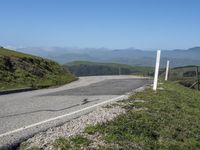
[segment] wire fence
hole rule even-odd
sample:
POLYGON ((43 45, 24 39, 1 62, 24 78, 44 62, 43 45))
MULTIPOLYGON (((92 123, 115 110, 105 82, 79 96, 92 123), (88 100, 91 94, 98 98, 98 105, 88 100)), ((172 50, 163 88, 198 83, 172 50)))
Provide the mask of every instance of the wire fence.
POLYGON ((183 85, 191 88, 200 90, 200 67, 198 66, 189 66, 187 67, 179 67, 171 69, 170 68, 169 75, 169 80, 173 81, 177 81, 183 85))

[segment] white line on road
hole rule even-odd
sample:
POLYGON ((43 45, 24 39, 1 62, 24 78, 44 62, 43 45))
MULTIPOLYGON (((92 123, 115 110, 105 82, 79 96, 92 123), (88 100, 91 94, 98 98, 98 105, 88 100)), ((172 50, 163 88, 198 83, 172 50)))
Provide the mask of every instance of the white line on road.
POLYGON ((15 130, 4 133, 0 135, 0 137, 7 136, 11 134, 13 134, 24 130, 27 129, 37 126, 42 124, 47 123, 51 121, 52 121, 63 118, 68 116, 73 115, 86 110, 102 105, 110 102, 119 100, 123 98, 127 98, 127 95, 123 95, 119 96, 115 98, 113 98, 103 102, 90 106, 87 107, 73 112, 59 116, 45 120, 37 123, 22 127, 15 130))

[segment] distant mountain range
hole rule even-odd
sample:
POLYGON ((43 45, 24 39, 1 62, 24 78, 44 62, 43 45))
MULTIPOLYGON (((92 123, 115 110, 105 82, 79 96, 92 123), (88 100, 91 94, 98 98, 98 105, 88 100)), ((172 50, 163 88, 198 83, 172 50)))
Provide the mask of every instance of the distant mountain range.
MULTIPOLYGON (((136 49, 132 48, 122 49, 116 49, 112 50, 104 48, 93 49, 91 48, 80 49, 78 48, 65 48, 55 47, 47 48, 34 47, 30 48, 23 48, 17 49, 17 51, 29 53, 35 55, 44 57, 52 59, 62 64, 73 61, 85 61, 104 62, 108 62, 125 64, 139 66, 154 66, 155 64, 156 51, 149 51, 136 49)), ((180 49, 170 50, 162 50, 161 55, 161 67, 165 67, 166 61, 170 59, 170 66, 175 67, 189 65, 200 65, 200 47, 195 47, 185 50, 180 49)))

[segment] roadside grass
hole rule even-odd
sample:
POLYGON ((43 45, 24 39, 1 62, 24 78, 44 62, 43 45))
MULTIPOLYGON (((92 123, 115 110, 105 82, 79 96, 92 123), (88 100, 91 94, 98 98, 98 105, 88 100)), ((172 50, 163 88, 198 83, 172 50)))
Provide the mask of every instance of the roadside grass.
MULTIPOLYGON (((99 124, 95 126, 90 126, 85 129, 85 132, 89 134, 93 134, 96 132, 100 133, 106 142, 117 144, 124 149, 143 149, 147 150, 152 149, 170 149, 177 150, 200 149, 200 92, 192 90, 175 83, 170 82, 166 82, 160 86, 165 90, 158 90, 156 93, 150 89, 144 91, 131 96, 128 100, 124 101, 128 105, 124 106, 127 110, 126 115, 121 115, 112 121, 103 124, 99 124), (139 111, 134 111, 134 108, 146 108, 139 111), (143 103, 135 102, 135 100, 146 100, 143 103)), ((104 147, 104 149, 111 148, 109 147, 104 147)))
POLYGON ((6 81, 0 82, 0 90, 14 89, 21 88, 31 87, 37 89, 45 88, 50 87, 63 85, 77 80, 79 79, 69 74, 61 74, 60 76, 58 75, 52 75, 46 76, 41 79, 38 78, 34 76, 34 77, 27 78, 25 77, 20 77, 16 80, 11 79, 12 82, 8 81, 6 81))
POLYGON ((90 144, 90 140, 80 135, 77 135, 77 136, 69 138, 69 139, 62 137, 58 138, 60 139, 55 140, 54 144, 53 144, 55 148, 62 150, 69 150, 67 149, 79 150, 81 147, 81 149, 88 148, 86 147, 90 144))
POLYGON ((27 146, 21 144, 19 148, 16 149, 19 150, 41 150, 37 147, 31 147, 27 148, 27 146))

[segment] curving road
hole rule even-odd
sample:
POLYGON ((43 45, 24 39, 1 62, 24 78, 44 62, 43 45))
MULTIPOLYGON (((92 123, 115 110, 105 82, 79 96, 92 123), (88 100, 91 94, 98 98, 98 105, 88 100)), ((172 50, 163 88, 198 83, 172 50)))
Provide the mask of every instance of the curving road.
POLYGON ((122 99, 127 97, 127 92, 131 92, 133 90, 143 86, 151 83, 151 80, 132 76, 93 76, 89 77, 82 77, 77 81, 63 86, 58 88, 46 89, 39 90, 5 95, 0 95, 0 148, 8 147, 10 145, 14 145, 40 131, 43 131, 49 128, 54 126, 59 125, 75 117, 82 115, 91 111, 96 107, 107 102, 122 99))

